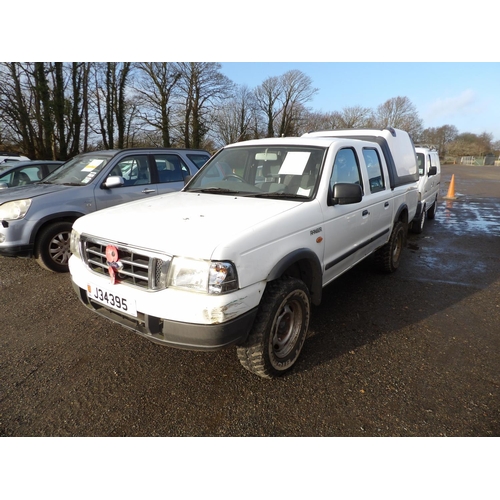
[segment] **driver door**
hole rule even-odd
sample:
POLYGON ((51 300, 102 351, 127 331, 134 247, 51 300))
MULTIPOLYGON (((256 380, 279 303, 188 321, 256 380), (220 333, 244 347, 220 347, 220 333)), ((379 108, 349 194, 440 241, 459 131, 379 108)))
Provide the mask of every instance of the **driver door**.
POLYGON ((121 159, 119 162, 109 167, 109 171, 106 179, 111 176, 121 176, 124 181, 123 185, 111 188, 105 188, 100 185, 96 186, 94 191, 97 210, 128 202, 146 198, 157 194, 157 184, 152 182, 153 177, 151 167, 147 155, 136 154, 121 159))

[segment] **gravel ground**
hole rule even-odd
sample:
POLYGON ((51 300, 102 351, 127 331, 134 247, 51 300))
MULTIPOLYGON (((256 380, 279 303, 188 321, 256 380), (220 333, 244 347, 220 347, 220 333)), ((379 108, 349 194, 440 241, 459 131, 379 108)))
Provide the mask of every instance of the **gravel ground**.
POLYGON ((0 436, 295 436, 299 437, 414 436, 499 437, 500 295, 500 168, 444 166, 441 194, 446 196, 451 176, 455 173, 456 201, 441 200, 435 221, 428 221, 421 235, 410 235, 399 271, 389 276, 378 274, 369 259, 326 288, 322 305, 313 309, 310 333, 297 367, 286 376, 272 381, 260 379, 241 368, 233 348, 214 353, 187 352, 158 346, 84 309, 71 288, 69 275, 52 274, 39 268, 33 260, 0 258, 0 301, 2 313, 0 340, 0 436))

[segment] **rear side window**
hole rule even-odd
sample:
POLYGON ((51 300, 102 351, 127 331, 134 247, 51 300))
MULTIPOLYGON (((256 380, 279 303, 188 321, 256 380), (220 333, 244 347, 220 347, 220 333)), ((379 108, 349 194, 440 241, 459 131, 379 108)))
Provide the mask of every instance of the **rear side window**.
POLYGON ((206 154, 197 154, 189 153, 191 154, 187 154, 187 156, 196 166, 199 169, 209 160, 210 156, 206 154))
POLYGON ((189 169, 179 156, 172 154, 161 154, 159 155, 154 155, 154 157, 157 169, 159 181, 160 183, 177 182, 183 181, 186 176, 190 175, 189 169))
POLYGON ((379 155, 377 149, 365 148, 363 150, 363 154, 367 170, 369 180, 370 192, 373 193, 385 190, 385 184, 379 155))

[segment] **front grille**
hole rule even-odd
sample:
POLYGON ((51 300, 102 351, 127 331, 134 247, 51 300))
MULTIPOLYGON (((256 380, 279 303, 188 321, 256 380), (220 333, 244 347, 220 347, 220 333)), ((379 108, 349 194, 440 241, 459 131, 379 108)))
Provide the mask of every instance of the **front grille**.
POLYGON ((117 274, 116 277, 119 282, 129 284, 143 289, 156 290, 166 288, 166 277, 171 260, 171 256, 161 254, 144 249, 122 245, 102 239, 97 239, 82 235, 81 240, 82 255, 86 264, 91 271, 99 275, 105 276, 109 276, 106 254, 106 247, 111 244, 118 249, 118 258, 121 268, 117 274))

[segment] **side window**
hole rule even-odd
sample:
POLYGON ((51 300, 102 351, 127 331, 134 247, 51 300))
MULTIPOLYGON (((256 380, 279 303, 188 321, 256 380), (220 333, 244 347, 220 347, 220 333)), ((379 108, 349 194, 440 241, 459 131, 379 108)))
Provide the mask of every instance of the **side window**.
POLYGON ((423 153, 418 153, 416 154, 417 160, 417 166, 419 171, 419 175, 421 176, 425 174, 424 169, 425 158, 423 153))
POLYGON ((22 172, 28 176, 29 178, 29 182, 31 183, 39 181, 43 176, 43 174, 42 170, 40 166, 29 166, 31 167, 26 167, 20 170, 22 172))
POLYGON ((176 182, 183 181, 186 176, 190 175, 189 169, 179 156, 172 154, 163 154, 161 155, 154 155, 154 157, 158 173, 159 182, 161 183, 176 182))
POLYGON ((195 154, 191 153, 186 155, 188 156, 188 157, 197 167, 199 170, 210 158, 211 157, 205 154, 195 154))
POLYGON ((125 182, 124 185, 127 186, 147 184, 151 183, 151 174, 147 156, 143 155, 133 156, 127 157, 120 161, 112 170, 109 175, 112 176, 122 176, 125 182))
POLYGON ((361 184, 358 161, 354 150, 347 148, 339 151, 336 156, 333 168, 332 177, 330 183, 332 190, 334 185, 340 183, 361 184))
POLYGON ((382 191, 385 189, 385 186, 383 174, 381 166, 380 158, 376 149, 364 148, 363 150, 363 154, 367 170, 369 180, 369 184, 371 193, 382 191))

